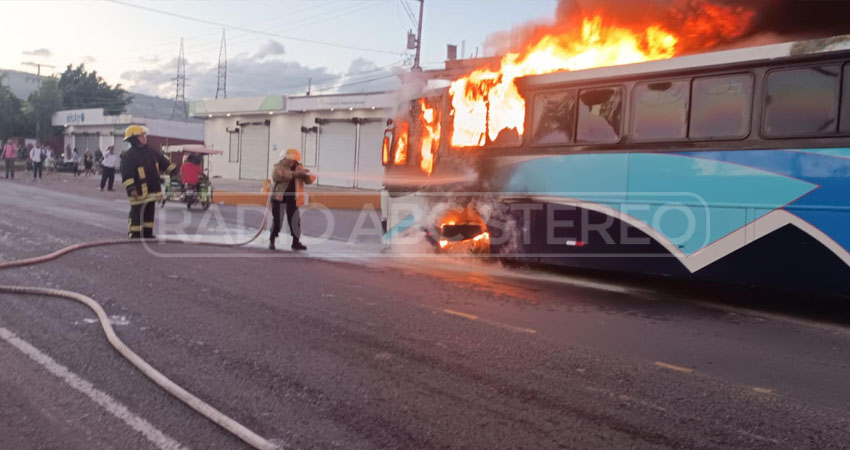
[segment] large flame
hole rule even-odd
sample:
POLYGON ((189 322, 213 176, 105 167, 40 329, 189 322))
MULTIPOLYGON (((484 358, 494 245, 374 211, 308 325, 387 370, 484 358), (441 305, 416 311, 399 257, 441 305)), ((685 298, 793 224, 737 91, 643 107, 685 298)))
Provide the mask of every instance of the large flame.
POLYGON ((431 174, 433 170, 436 153, 439 147, 441 127, 438 113, 436 108, 429 105, 424 99, 420 99, 420 121, 422 132, 420 156, 421 155, 420 167, 422 171, 429 175, 431 174))
POLYGON ((449 88, 452 106, 453 126, 450 142, 453 147, 469 147, 482 146, 489 141, 496 141, 501 132, 513 130, 521 137, 525 131, 525 100, 519 93, 514 80, 525 76, 642 62, 673 57, 680 51, 681 41, 686 39, 689 49, 701 47, 705 48, 715 45, 718 37, 744 33, 753 13, 736 8, 706 4, 693 0, 692 5, 699 5, 699 13, 681 19, 680 26, 684 31, 676 34, 661 24, 652 24, 639 28, 629 28, 606 24, 601 14, 584 18, 579 33, 560 30, 556 32, 552 30, 534 38, 526 51, 504 55, 499 69, 480 69, 454 81, 449 88))
POLYGON ((405 165, 407 162, 409 130, 409 126, 408 122, 402 122, 399 124, 398 135, 395 146, 394 165, 405 165))

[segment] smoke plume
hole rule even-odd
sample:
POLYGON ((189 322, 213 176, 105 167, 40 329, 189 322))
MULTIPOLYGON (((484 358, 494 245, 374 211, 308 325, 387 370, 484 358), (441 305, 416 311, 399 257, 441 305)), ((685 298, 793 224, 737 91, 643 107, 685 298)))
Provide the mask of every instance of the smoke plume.
MULTIPOLYGON (((766 34, 778 36, 784 41, 809 38, 832 36, 850 33, 850 1, 839 1, 759 0, 657 0, 635 1, 607 0, 560 0, 557 11, 559 21, 573 18, 589 12, 602 12, 626 24, 659 20, 674 28, 684 19, 709 13, 712 6, 735 8, 742 12, 750 11, 753 15, 748 26, 737 39, 749 39, 757 35, 766 34)), ((718 45, 732 42, 717 42, 718 45)))
POLYGON ((639 28, 652 24, 658 24, 675 33, 680 39, 677 51, 684 53, 757 45, 850 34, 850 1, 744 0, 645 0, 641 1, 607 0, 559 0, 555 16, 549 23, 531 22, 508 31, 492 34, 485 43, 487 54, 502 54, 508 51, 521 50, 523 45, 545 34, 557 34, 559 30, 580 27, 583 18, 599 14, 604 17, 606 23, 639 28))

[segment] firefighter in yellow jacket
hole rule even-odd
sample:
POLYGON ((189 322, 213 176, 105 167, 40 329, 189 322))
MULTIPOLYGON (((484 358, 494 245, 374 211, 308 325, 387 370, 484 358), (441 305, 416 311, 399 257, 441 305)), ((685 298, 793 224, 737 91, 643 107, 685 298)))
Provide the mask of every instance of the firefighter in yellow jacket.
POLYGON ((129 225, 129 238, 154 238, 153 228, 154 226, 156 202, 162 199, 160 171, 169 175, 176 167, 159 152, 147 145, 147 137, 148 129, 140 125, 131 125, 125 131, 124 141, 128 142, 131 147, 122 155, 121 170, 123 184, 126 189, 130 204, 129 225))
POLYGON ((300 214, 298 208, 304 204, 305 200, 304 184, 313 184, 316 178, 302 165, 300 152, 295 149, 289 149, 281 155, 281 160, 273 167, 272 178, 274 182, 271 203, 273 222, 270 237, 270 249, 275 250, 275 241, 282 227, 281 214, 285 210, 292 238, 292 250, 298 251, 308 249, 300 242, 300 214))

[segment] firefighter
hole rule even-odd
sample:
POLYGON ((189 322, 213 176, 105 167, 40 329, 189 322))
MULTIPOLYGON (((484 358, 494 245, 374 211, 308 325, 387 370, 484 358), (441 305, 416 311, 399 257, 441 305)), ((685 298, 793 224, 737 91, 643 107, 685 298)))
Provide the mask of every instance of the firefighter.
POLYGON ((281 159, 274 167, 272 176, 274 183, 271 203, 273 223, 270 235, 270 242, 269 249, 276 250, 275 241, 282 227, 281 213, 285 211, 292 238, 291 250, 302 251, 308 249, 300 240, 301 232, 299 207, 304 205, 305 201, 304 185, 313 183, 316 179, 301 163, 301 155, 297 149, 289 149, 281 154, 281 159))
POLYGON ((160 172, 170 174, 176 167, 160 153, 147 145, 147 137, 148 129, 140 125, 131 125, 125 131, 124 140, 132 146, 122 154, 121 173, 124 185, 126 189, 130 204, 129 225, 129 238, 154 238, 153 230, 155 217, 155 205, 162 197, 160 172))

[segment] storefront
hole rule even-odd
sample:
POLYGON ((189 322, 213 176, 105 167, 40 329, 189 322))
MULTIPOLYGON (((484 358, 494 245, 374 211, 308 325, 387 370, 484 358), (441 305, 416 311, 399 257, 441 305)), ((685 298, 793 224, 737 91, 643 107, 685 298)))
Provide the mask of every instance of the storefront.
POLYGON ((126 149, 127 144, 123 142, 124 130, 131 124, 145 125, 150 131, 148 138, 149 145, 159 149, 162 145, 203 144, 204 130, 203 123, 196 121, 176 121, 150 118, 127 114, 115 115, 106 115, 102 108, 91 109, 69 110, 56 112, 52 119, 52 125, 64 127, 64 141, 63 152, 66 159, 70 157, 73 149, 77 149, 81 155, 88 151, 93 154, 98 150, 103 151, 113 145, 118 155, 126 149))
POLYGON ((204 142, 207 147, 224 150, 224 155, 212 157, 210 167, 211 175, 229 179, 262 180, 270 177, 272 166, 278 161, 281 151, 292 147, 301 150, 303 164, 318 176, 317 185, 365 189, 380 189, 383 172, 381 161, 381 147, 386 121, 391 117, 396 98, 393 93, 384 92, 347 95, 239 98, 193 102, 190 107, 191 116, 205 119, 204 142))

